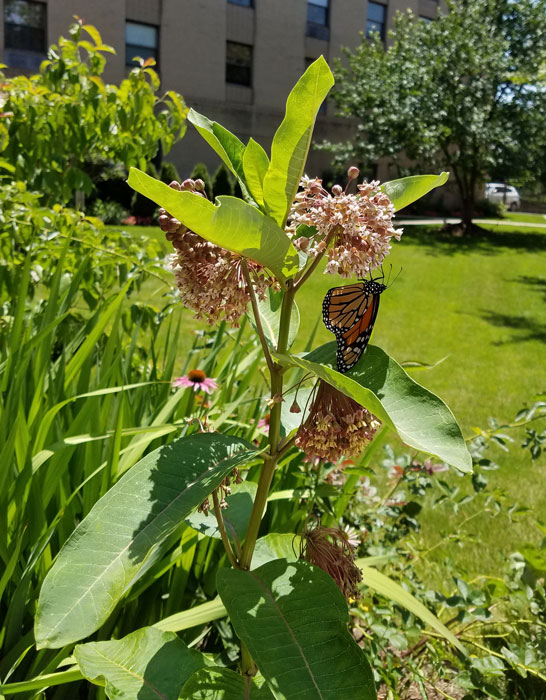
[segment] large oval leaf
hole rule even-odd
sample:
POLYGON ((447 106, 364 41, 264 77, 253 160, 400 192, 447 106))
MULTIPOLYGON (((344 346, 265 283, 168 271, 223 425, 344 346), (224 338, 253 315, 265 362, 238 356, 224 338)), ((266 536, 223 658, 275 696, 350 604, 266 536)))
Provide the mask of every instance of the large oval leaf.
POLYGON ((271 151, 271 162, 263 182, 263 197, 271 216, 283 227, 300 182, 311 141, 316 116, 321 105, 334 83, 333 74, 322 56, 308 67, 306 71, 296 84, 287 99, 285 116, 273 139, 271 151))
POLYGON ((167 700, 178 700, 182 687, 191 676, 205 665, 204 658, 200 652, 190 649, 173 632, 163 632, 152 627, 138 630, 119 640, 97 642, 76 646, 74 654, 83 675, 91 682, 105 686, 106 695, 112 700, 156 700, 160 698, 167 700))
POLYGON ((228 669, 222 668, 205 668, 195 673, 185 685, 180 696, 180 700, 273 700, 273 696, 261 677, 255 678, 245 677, 228 669))
POLYGON ((86 637, 102 625, 125 592, 151 562, 158 545, 176 530, 184 520, 234 468, 258 454, 249 444, 237 438, 218 434, 198 434, 177 440, 148 454, 121 478, 119 482, 99 500, 67 541, 45 580, 40 593, 35 629, 36 646, 57 648, 86 637))
POLYGON ((353 369, 346 373, 341 373, 333 369, 336 363, 336 341, 320 347, 303 357, 274 354, 281 364, 297 366, 311 372, 356 401, 397 431, 404 443, 421 451, 435 455, 463 472, 472 472, 472 461, 457 421, 448 407, 436 396, 413 380, 399 364, 378 347, 370 345, 361 359, 353 369))
POLYGON ((296 697, 302 700, 367 700, 376 698, 372 671, 364 654, 350 635, 347 625, 349 617, 346 601, 333 580, 323 571, 305 562, 290 563, 282 559, 267 563, 253 571, 226 569, 219 570, 217 578, 218 590, 237 634, 246 646, 277 700, 291 700, 296 697))
POLYGON ((449 176, 449 172, 443 172, 439 175, 427 175, 411 176, 383 183, 381 188, 389 197, 397 212, 422 197, 434 188, 441 186, 447 182, 449 176))
POLYGON ((177 191, 160 181, 135 168, 131 168, 128 183, 132 188, 164 208, 186 226, 203 238, 221 247, 242 255, 260 263, 271 270, 282 281, 296 274, 298 268, 299 258, 288 237, 272 218, 263 214, 259 209, 235 197, 225 196, 218 197, 216 206, 207 199, 187 191, 177 191))

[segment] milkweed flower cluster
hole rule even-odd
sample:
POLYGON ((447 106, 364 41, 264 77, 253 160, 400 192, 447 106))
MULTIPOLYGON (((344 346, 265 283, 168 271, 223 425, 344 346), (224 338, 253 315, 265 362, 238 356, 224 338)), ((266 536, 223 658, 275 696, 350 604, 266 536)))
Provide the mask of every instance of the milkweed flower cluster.
MULTIPOLYGON (((232 325, 236 327, 250 300, 250 291, 246 282, 242 267, 244 258, 205 240, 189 229, 163 209, 160 209, 159 223, 175 250, 172 260, 176 283, 183 303, 195 312, 195 318, 207 321, 211 326, 223 317, 232 325)), ((247 263, 255 292, 259 299, 265 299, 268 288, 274 285, 273 279, 267 276, 264 267, 248 259, 247 263)), ((193 192, 197 196, 205 196, 203 181, 187 179, 183 183, 171 182, 169 186, 176 190, 193 192)))
POLYGON ((296 445, 307 454, 335 464, 342 456, 357 457, 372 439, 381 422, 362 406, 321 379, 308 415, 296 434, 296 445))
MULTIPOLYGON (((335 185, 330 193, 323 187, 321 179, 304 176, 301 182, 302 190, 297 194, 289 216, 288 234, 293 237, 295 246, 311 257, 315 257, 324 252, 328 244, 327 237, 331 234, 332 245, 326 252, 328 259, 325 272, 343 277, 364 277, 381 264, 391 248, 390 243, 391 238, 400 239, 403 229, 395 229, 393 224, 394 208, 388 196, 380 190, 379 181, 365 182, 357 186, 357 194, 350 194, 339 185, 335 185), (312 236, 297 236, 297 228, 303 224, 317 230, 312 236)), ((349 182, 358 176, 358 169, 354 166, 349 169, 349 182)))

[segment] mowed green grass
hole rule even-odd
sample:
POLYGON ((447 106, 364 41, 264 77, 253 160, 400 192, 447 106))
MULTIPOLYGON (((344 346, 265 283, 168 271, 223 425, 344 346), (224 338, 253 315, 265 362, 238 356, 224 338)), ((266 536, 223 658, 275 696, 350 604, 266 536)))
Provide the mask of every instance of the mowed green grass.
MULTIPOLYGON (((546 230, 503 227, 467 238, 454 238, 429 227, 407 226, 400 243, 395 242, 385 267, 387 274, 392 263, 392 278, 402 269, 396 280, 382 296, 381 305, 372 340, 399 361, 416 360, 431 364, 444 360, 433 369, 414 372, 415 379, 440 396, 454 412, 466 437, 473 436, 473 427, 486 428, 490 417, 511 423, 520 407, 531 403, 536 394, 546 391, 546 230)), ((483 507, 472 504, 455 515, 443 506, 426 508, 422 533, 416 539, 417 546, 435 547, 433 559, 439 563, 449 554, 463 571, 496 575, 505 558, 523 542, 539 540, 541 534, 533 525, 533 517, 544 519, 546 508, 545 457, 532 464, 529 454, 519 447, 522 434, 515 432, 516 442, 507 454, 496 447, 488 455, 499 463, 500 470, 489 474, 491 486, 508 506, 516 502, 531 509, 534 515, 512 524, 505 516, 476 515, 463 530, 476 539, 461 546, 449 544, 447 538, 465 518, 483 507)), ((300 331, 294 350, 302 350, 321 316, 322 299, 328 288, 349 282, 320 272, 312 278, 299 294, 297 300, 301 315, 300 331)), ((189 311, 181 310, 188 327, 187 339, 181 342, 181 355, 191 343, 191 331, 198 326, 189 311)), ((332 336, 319 321, 315 345, 332 340, 332 336)), ((453 475, 448 479, 462 488, 462 493, 471 491, 471 480, 453 475)), ((159 291, 153 284, 141 294, 152 299, 159 291)), ((149 235, 162 236, 158 229, 148 229, 149 235)), ((441 566, 436 580, 441 583, 443 575, 441 566)))

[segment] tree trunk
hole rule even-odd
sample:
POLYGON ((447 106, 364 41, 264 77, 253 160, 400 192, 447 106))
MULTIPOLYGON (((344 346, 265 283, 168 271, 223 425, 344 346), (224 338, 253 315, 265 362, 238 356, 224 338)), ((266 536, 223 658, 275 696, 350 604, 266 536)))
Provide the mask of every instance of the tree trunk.
POLYGON ((472 231, 472 220, 474 208, 474 192, 469 192, 464 196, 462 198, 462 223, 465 234, 470 234, 472 231))

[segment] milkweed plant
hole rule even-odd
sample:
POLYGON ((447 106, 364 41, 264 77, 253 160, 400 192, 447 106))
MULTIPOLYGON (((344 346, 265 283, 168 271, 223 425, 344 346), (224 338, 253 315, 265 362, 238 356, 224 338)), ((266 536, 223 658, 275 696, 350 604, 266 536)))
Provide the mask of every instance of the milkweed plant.
MULTIPOLYGON (((246 145, 222 126, 191 109, 188 119, 239 181, 243 199, 224 195, 210 202, 199 179, 165 184, 134 168, 130 171, 129 186, 160 206, 160 225, 173 247, 173 271, 182 302, 210 325, 222 321, 236 327, 247 313, 262 349, 269 389, 258 428, 268 436, 266 448, 211 429, 204 418, 198 431, 175 440, 144 456, 100 499, 66 542, 44 581, 37 610, 35 633, 37 647, 72 650, 79 675, 103 686, 108 697, 220 698, 365 700, 376 697, 376 686, 365 646, 357 644, 348 630, 349 608, 366 582, 354 557, 354 543, 347 531, 309 520, 273 544, 259 532, 276 468, 289 451, 301 450, 309 462, 340 464, 344 458, 357 458, 380 429, 393 429, 405 444, 468 473, 472 463, 456 419, 443 402, 409 377, 401 366, 378 347, 369 345, 350 369, 338 371, 335 340, 302 355, 290 352, 299 322, 298 294, 313 274, 330 274, 350 279, 372 277, 403 232, 394 225, 395 212, 447 181, 447 174, 415 176, 388 182, 361 182, 356 166, 349 169, 346 183, 327 190, 321 180, 303 175, 316 115, 335 79, 322 56, 307 69, 288 97, 285 116, 274 137, 270 155, 251 137, 246 145), (228 615, 238 642, 240 652, 230 665, 186 645, 163 620, 120 639, 75 644, 102 628, 124 595, 141 578, 189 518, 206 517, 225 548, 225 566, 217 571, 217 598, 179 613, 180 630, 228 615), (230 495, 248 482, 253 499, 238 537, 229 521, 230 495), (247 480, 249 466, 256 467, 257 484, 247 480)), ((216 380, 197 368, 175 381, 176 390, 203 397, 200 415, 206 414, 206 396, 217 389, 216 380)), ((320 314, 322 300, 304 313, 320 314)))

